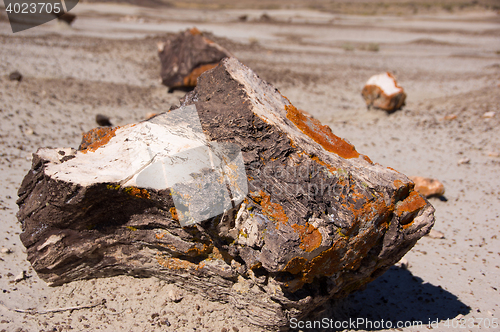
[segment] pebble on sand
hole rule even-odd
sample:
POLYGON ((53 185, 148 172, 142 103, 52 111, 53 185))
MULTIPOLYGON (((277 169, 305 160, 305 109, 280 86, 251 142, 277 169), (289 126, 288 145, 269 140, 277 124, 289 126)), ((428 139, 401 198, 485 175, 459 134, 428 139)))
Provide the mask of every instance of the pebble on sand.
POLYGON ((14 280, 16 283, 21 281, 27 278, 26 271, 24 270, 22 271, 16 276, 14 280))
POLYGON ((444 185, 436 179, 421 177, 417 176, 409 177, 415 184, 415 190, 421 194, 427 197, 440 196, 444 195, 445 191, 444 185))
POLYGON ((431 229, 431 231, 426 235, 429 237, 435 239, 443 239, 445 238, 444 233, 441 232, 433 229, 431 229))
POLYGON ((469 164, 470 162, 470 158, 466 157, 461 158, 460 160, 458 160, 457 164, 460 165, 465 164, 469 164))
POLYGON ((491 112, 487 112, 483 114, 483 118, 493 118, 495 116, 496 112, 490 111, 491 112))
POLYGON ((16 70, 16 71, 13 72, 9 74, 9 79, 12 81, 16 81, 20 82, 22 80, 23 76, 20 72, 16 70))

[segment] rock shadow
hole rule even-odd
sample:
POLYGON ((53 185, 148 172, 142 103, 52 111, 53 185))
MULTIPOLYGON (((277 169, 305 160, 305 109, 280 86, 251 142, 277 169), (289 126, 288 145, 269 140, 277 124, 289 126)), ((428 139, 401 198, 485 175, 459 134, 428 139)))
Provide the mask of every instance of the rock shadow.
POLYGON ((410 271, 393 266, 383 275, 368 285, 364 290, 353 293, 344 300, 333 302, 318 309, 315 314, 303 319, 304 327, 290 325, 292 331, 341 331, 345 330, 354 331, 377 331, 387 329, 395 329, 409 327, 403 324, 415 323, 414 327, 418 327, 418 322, 422 322, 420 328, 425 328, 432 323, 440 322, 439 326, 443 326, 443 321, 454 318, 460 314, 465 315, 470 312, 471 308, 459 300, 457 296, 447 291, 440 286, 433 285, 414 275, 410 271), (311 322, 318 321, 315 328, 306 328, 307 321, 311 322), (398 322, 402 322, 403 326, 398 326, 398 322))

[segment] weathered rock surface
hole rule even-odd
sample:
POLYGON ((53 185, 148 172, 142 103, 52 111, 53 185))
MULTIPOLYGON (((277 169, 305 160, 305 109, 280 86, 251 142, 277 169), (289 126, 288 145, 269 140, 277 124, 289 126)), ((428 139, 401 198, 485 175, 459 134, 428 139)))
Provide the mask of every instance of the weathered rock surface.
POLYGON ((444 185, 436 179, 421 177, 417 176, 413 176, 409 178, 414 182, 415 186, 414 189, 422 195, 426 197, 439 196, 444 195, 445 191, 444 185))
POLYGON ((362 91, 362 95, 368 107, 374 106, 373 107, 382 109, 391 112, 397 110, 403 106, 406 98, 406 95, 402 87, 399 87, 395 79, 389 72, 381 74, 375 75, 370 78, 365 85, 362 91))
MULTIPOLYGON (((183 99, 180 109, 161 114, 141 123, 117 128, 101 128, 87 133, 80 150, 40 148, 34 155, 32 167, 19 189, 18 218, 22 225, 21 239, 27 250, 28 259, 40 277, 52 285, 60 285, 74 280, 123 274, 139 277, 155 276, 175 283, 180 287, 205 294, 210 298, 231 303, 239 315, 260 326, 283 327, 293 317, 302 317, 331 298, 343 297, 378 277, 399 260, 423 236, 429 232, 434 223, 433 208, 413 187, 413 182, 401 173, 374 163, 346 141, 334 135, 331 129, 304 115, 272 86, 261 80, 249 69, 233 58, 226 58, 218 66, 200 77, 196 88, 183 99), (216 143, 240 147, 248 194, 242 201, 231 196, 231 205, 225 212, 188 227, 181 227, 172 188, 158 189, 137 186, 142 175, 159 160, 174 160, 182 149, 207 147, 216 143), (199 123, 196 119, 172 118, 174 114, 188 114, 195 107, 199 123)), ((217 195, 196 196, 203 204, 211 205, 217 195)))
POLYGON ((184 88, 192 88, 196 86, 197 78, 206 71, 213 68, 225 57, 229 57, 230 53, 222 47, 204 36, 199 30, 193 28, 178 34, 172 38, 158 44, 158 50, 161 63, 161 75, 162 83, 171 89, 184 88))

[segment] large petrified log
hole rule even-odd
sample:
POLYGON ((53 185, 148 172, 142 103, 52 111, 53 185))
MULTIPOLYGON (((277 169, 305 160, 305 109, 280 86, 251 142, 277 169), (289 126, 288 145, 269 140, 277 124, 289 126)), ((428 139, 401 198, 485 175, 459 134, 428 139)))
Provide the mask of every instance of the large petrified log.
POLYGON ((260 79, 249 69, 233 58, 226 58, 216 68, 199 77, 197 88, 182 100, 181 107, 138 124, 88 133, 80 149, 40 149, 34 155, 32 168, 26 176, 19 191, 19 220, 22 225, 21 239, 27 250, 28 259, 41 278, 53 286, 79 279, 125 274, 133 276, 155 276, 221 301, 227 301, 252 323, 263 326, 284 327, 291 317, 302 317, 329 299, 344 296, 378 277, 401 258, 434 225, 433 207, 413 189, 413 182, 401 173, 374 163, 346 141, 334 135, 330 128, 302 114, 278 90, 260 79), (231 155, 219 180, 206 180, 217 172, 189 170, 198 161, 193 155, 202 150, 210 151, 218 145, 222 155, 231 155), (193 205, 208 217, 186 222, 187 211, 175 201, 179 192, 194 201, 193 205), (196 180, 205 177, 205 182, 189 187, 187 180, 179 180, 187 174, 196 180), (244 183, 232 180, 242 174, 246 177, 244 183), (183 170, 184 175, 171 175, 183 170), (226 188, 230 195, 222 195, 226 188), (216 186, 227 181, 227 186, 216 186))
POLYGON ((213 68, 225 57, 229 57, 230 53, 219 45, 206 37, 196 28, 193 28, 180 33, 164 42, 158 43, 158 50, 161 63, 161 70, 160 74, 163 84, 171 89, 184 88, 193 88, 196 86, 197 78, 204 72, 213 68))

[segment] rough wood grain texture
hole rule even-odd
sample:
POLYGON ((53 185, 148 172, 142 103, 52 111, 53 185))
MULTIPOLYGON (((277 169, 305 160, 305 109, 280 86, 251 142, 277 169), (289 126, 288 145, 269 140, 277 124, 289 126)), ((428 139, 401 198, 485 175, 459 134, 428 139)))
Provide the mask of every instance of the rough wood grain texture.
POLYGON ((393 112, 401 108, 404 104, 406 99, 406 95, 403 88, 398 85, 393 75, 388 72, 372 76, 365 85, 362 91, 362 95, 368 107, 374 106, 373 107, 385 110, 389 112, 393 112))
POLYGON ((291 317, 302 317, 329 299, 343 297, 379 276, 395 263, 423 236, 429 232, 434 222, 433 207, 413 187, 413 182, 401 173, 373 162, 316 120, 302 114, 277 89, 260 79, 249 69, 233 58, 227 58, 217 67, 201 76, 197 87, 181 101, 181 108, 195 105, 204 135, 181 123, 166 122, 169 112, 140 123, 92 134, 80 151, 72 149, 41 149, 34 155, 32 168, 19 189, 19 218, 23 231, 21 235, 30 262, 41 278, 54 286, 79 279, 125 274, 138 277, 156 276, 219 301, 230 302, 239 315, 260 326, 285 327, 291 317), (191 227, 180 227, 170 189, 158 190, 136 187, 136 175, 151 160, 144 147, 163 146, 165 155, 173 153, 183 146, 187 137, 192 147, 210 141, 235 144, 241 148, 250 192, 243 202, 222 214, 191 227))
POLYGON ((206 71, 215 67, 222 58, 230 56, 230 53, 219 45, 207 38, 197 29, 194 28, 180 33, 174 37, 158 44, 158 48, 161 65, 161 70, 160 74, 163 84, 171 89, 184 88, 192 88, 196 86, 197 78, 206 71))

